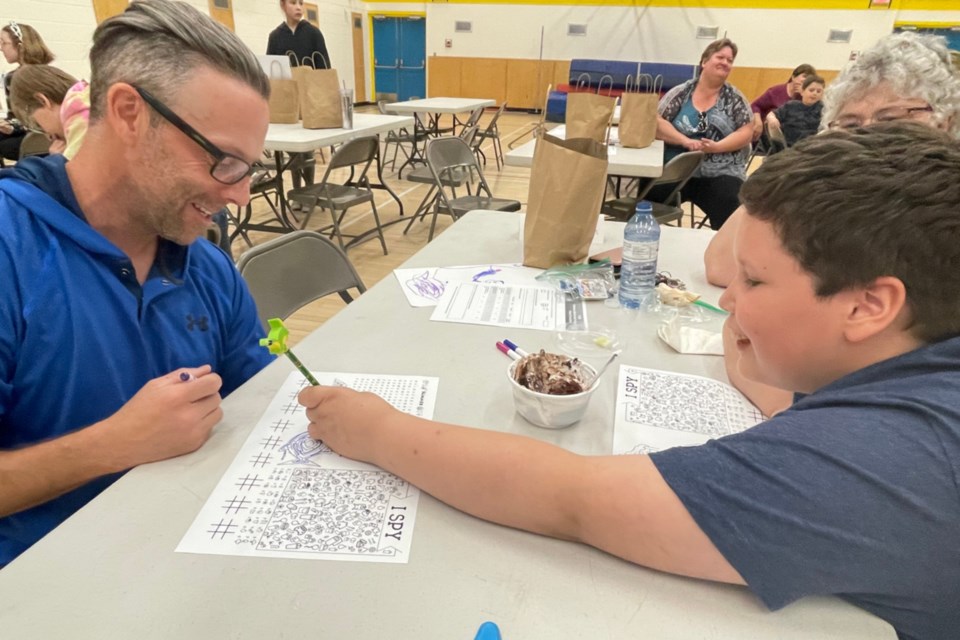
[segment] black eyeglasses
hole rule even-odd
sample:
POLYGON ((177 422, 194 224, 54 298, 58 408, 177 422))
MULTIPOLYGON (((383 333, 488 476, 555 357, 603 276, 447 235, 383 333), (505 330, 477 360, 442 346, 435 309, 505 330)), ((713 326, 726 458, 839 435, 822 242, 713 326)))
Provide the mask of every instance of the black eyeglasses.
POLYGON ((213 179, 223 184, 232 185, 237 183, 259 171, 264 171, 265 167, 260 162, 249 163, 239 157, 221 150, 177 115, 165 105, 145 90, 135 85, 131 85, 149 106, 171 124, 190 138, 214 158, 214 163, 210 170, 210 174, 213 179))
POLYGON ((827 127, 831 129, 852 129, 861 127, 867 123, 888 122, 914 119, 925 114, 931 113, 935 110, 929 105, 919 107, 892 107, 880 110, 873 114, 873 116, 865 120, 859 116, 842 116, 828 123, 827 127))

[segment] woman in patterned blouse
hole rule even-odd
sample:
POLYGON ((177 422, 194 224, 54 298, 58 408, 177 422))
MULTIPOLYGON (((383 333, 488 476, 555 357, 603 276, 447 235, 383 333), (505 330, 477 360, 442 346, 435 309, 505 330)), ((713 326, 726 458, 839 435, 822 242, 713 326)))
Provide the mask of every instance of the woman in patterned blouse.
MULTIPOLYGON (((701 57, 698 77, 672 89, 660 100, 657 137, 665 142, 664 163, 686 151, 701 151, 706 154, 703 163, 681 192, 681 201, 691 201, 705 212, 712 228, 718 229, 739 205, 738 192, 744 180, 752 134, 752 113, 749 103, 739 90, 727 83, 737 52, 737 45, 725 38, 708 44, 701 57)), ((656 200, 658 189, 653 189, 649 198, 656 200)))

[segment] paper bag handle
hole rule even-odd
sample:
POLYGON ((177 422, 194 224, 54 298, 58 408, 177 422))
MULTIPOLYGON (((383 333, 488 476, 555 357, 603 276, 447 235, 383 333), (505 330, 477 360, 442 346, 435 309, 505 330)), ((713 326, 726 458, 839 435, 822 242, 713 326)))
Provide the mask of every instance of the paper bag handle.
POLYGON ((589 87, 591 78, 589 73, 584 72, 578 75, 575 87, 579 90, 585 87, 589 87))
POLYGON ((608 74, 606 74, 601 77, 599 82, 597 86, 597 90, 596 92, 599 96, 603 87, 604 81, 609 81, 609 88, 612 93, 614 82, 612 76, 608 74))
POLYGON ((295 52, 291 50, 286 50, 285 54, 291 61, 291 66, 294 67, 300 66, 300 62, 295 52))
POLYGON ((319 69, 329 69, 331 68, 327 60, 323 54, 318 51, 314 51, 309 57, 305 57, 301 60, 302 64, 306 65, 308 60, 310 62, 310 66, 316 70, 319 69), (322 67, 317 67, 315 57, 315 56, 319 55, 324 66, 322 67))
POLYGON ((272 79, 282 79, 283 75, 283 68, 281 64, 276 60, 272 60, 270 64, 270 73, 269 77, 272 79), (275 77, 274 75, 274 66, 280 70, 275 77))

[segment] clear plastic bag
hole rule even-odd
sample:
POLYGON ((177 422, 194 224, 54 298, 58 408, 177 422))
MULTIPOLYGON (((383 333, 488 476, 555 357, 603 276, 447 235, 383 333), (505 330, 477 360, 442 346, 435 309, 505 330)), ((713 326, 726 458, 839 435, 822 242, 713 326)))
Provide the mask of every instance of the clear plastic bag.
POLYGON ((607 258, 602 261, 588 264, 579 264, 554 267, 537 276, 536 280, 551 283, 561 291, 575 293, 585 300, 604 300, 611 297, 616 292, 616 283, 613 266, 607 258))

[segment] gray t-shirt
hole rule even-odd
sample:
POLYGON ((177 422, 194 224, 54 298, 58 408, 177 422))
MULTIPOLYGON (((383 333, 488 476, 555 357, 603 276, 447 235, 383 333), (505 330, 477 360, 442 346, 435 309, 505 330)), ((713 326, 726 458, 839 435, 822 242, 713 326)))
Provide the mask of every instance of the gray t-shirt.
POLYGON ((651 455, 655 465, 697 523, 765 605, 775 610, 807 595, 836 595, 891 623, 903 639, 952 640, 960 636, 960 337, 955 337, 859 370, 807 396, 799 397, 790 409, 747 431, 696 447, 676 448, 651 455))

